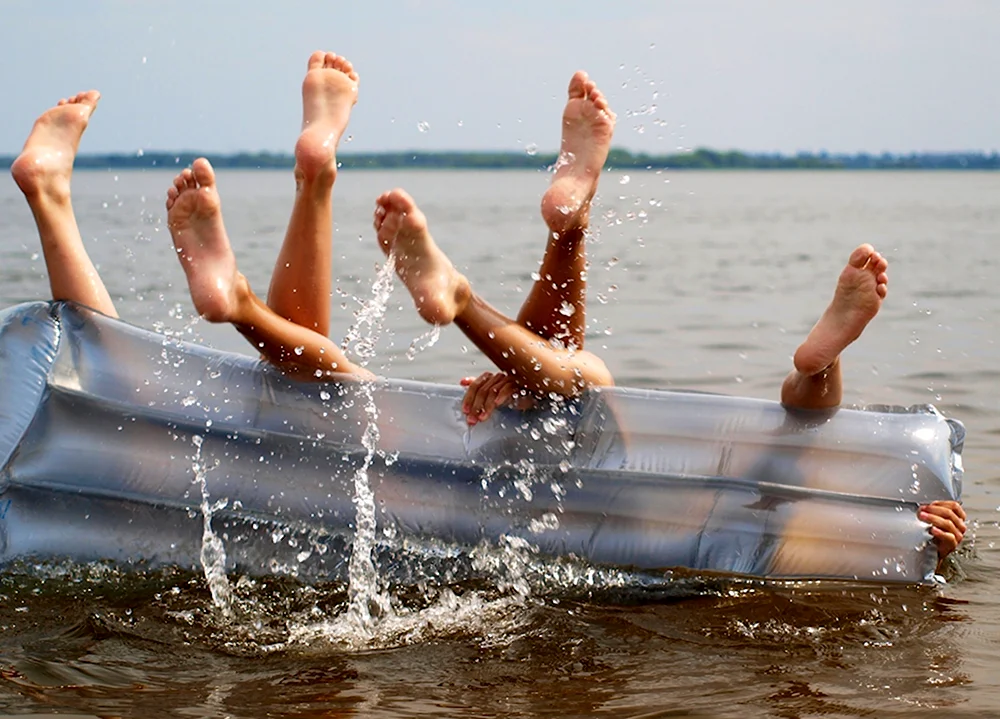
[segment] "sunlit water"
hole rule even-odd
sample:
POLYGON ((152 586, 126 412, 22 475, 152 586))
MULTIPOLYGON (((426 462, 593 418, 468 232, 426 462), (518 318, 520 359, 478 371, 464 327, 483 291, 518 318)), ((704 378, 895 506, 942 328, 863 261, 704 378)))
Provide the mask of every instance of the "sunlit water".
MULTIPOLYGON (((871 241, 890 258, 890 293, 879 319, 845 358, 848 402, 932 403, 967 424, 965 504, 975 524, 948 586, 938 590, 819 583, 774 587, 677 575, 654 582, 623 573, 539 560, 526 546, 481 547, 471 560, 495 582, 471 584, 439 576, 388 597, 375 576, 364 589, 365 607, 380 606, 361 645, 347 641, 342 618, 361 600, 343 584, 308 586, 294 581, 173 572, 122 575, 110 566, 11 567, 0 578, 0 714, 103 716, 537 716, 922 716, 989 716, 1000 706, 1000 585, 997 550, 1000 465, 1000 175, 967 173, 630 173, 605 176, 590 246, 588 348, 600 352, 622 385, 697 389, 774 398, 794 348, 828 300, 838 271, 857 242, 871 241)), ((483 295, 513 315, 532 278, 545 236, 536 211, 548 178, 544 173, 342 173, 336 190, 334 338, 343 338, 364 323, 377 268, 386 262, 369 227, 373 197, 387 188, 403 185, 420 201, 440 245, 483 295)), ((170 174, 154 173, 79 173, 74 181, 75 205, 84 236, 124 318, 234 351, 251 351, 233 330, 192 321, 185 285, 164 225, 161 200, 170 174)), ((370 350, 369 369, 397 377, 452 382, 490 366, 454 327, 429 335, 406 294, 397 286, 370 350)), ((294 185, 286 173, 231 172, 219 176, 226 220, 243 270, 263 294, 287 219, 294 185)), ((12 182, 0 182, 0 299, 3 305, 47 296, 44 269, 29 213, 12 182)), ((200 467, 209 567, 218 566, 220 546, 211 543, 211 512, 226 498, 212 496, 211 468, 200 467)), ((546 491, 524 476, 523 491, 546 491)))

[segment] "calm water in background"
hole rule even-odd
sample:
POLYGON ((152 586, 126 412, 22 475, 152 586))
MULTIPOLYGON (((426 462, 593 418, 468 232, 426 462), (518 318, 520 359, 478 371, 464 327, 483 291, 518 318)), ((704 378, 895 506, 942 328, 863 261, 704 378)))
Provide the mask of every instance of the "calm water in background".
MULTIPOLYGON (((940 591, 823 584, 776 588, 741 585, 687 591, 670 601, 600 600, 553 595, 521 601, 467 600, 445 616, 428 613, 420 636, 392 648, 353 653, 333 649, 320 638, 275 652, 268 642, 288 637, 287 626, 313 606, 335 611, 343 588, 313 590, 278 581, 243 587, 271 620, 248 626, 228 627, 213 616, 199 576, 165 573, 126 578, 104 568, 59 568, 0 576, 0 714, 163 716, 519 716, 719 716, 1000 715, 1000 549, 1000 287, 1000 175, 968 173, 631 173, 605 176, 591 244, 589 347, 603 355, 621 385, 698 389, 775 399, 795 347, 825 306, 840 268, 857 242, 873 242, 890 260, 890 293, 879 318, 844 358, 848 402, 931 403, 967 425, 965 505, 975 522, 951 583, 940 591)), ((382 258, 369 228, 373 197, 395 184, 408 188, 421 204, 439 243, 484 296, 514 314, 537 266, 545 236, 536 207, 549 178, 543 173, 343 173, 336 190, 334 337, 344 336, 382 258)), ((74 203, 85 240, 124 318, 234 351, 248 350, 235 331, 195 321, 164 223, 162 200, 169 173, 93 173, 74 177, 74 203)), ((288 173, 231 172, 219 175, 227 224, 243 271, 263 294, 286 222, 293 189, 288 173)), ((489 367, 457 330, 446 328, 438 344, 407 361, 406 350, 425 330, 404 291, 395 288, 375 371, 394 376, 448 382, 489 367)), ((31 216, 12 182, 0 181, 0 304, 46 297, 48 288, 31 216)))

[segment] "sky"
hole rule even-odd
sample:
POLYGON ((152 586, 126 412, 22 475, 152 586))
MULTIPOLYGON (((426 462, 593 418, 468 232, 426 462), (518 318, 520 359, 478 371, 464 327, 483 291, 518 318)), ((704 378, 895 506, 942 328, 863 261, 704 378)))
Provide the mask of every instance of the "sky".
POLYGON ((351 58, 362 78, 358 101, 343 150, 556 150, 566 83, 576 69, 586 69, 608 96, 619 117, 615 146, 662 154, 700 146, 761 152, 886 152, 1000 149, 1000 41, 1000 0, 575 0, 358 0, 354 4, 339 0, 209 0, 181 3, 111 0, 0 0, 0 62, 5 103, 0 118, 0 154, 17 154, 35 116, 61 97, 95 87, 103 92, 100 108, 85 137, 81 152, 292 150, 300 119, 300 84, 308 55, 315 49, 331 50, 351 58))

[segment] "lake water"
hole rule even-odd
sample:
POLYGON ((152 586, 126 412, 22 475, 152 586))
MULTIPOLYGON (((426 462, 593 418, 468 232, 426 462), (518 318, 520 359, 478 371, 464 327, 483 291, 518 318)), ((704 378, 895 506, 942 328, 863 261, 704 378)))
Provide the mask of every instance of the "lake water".
MULTIPOLYGON (((336 650, 317 629, 316 618, 337 614, 345 600, 344 587, 306 587, 284 580, 236 582, 235 591, 256 608, 253 617, 227 624, 214 613, 203 577, 176 571, 123 575, 108 566, 17 568, 0 575, 0 715, 264 717, 269 716, 739 716, 1000 716, 1000 505, 1000 173, 612 173, 604 176, 591 247, 588 347, 603 355, 620 385, 694 389, 776 399, 793 351, 830 298, 836 277, 854 245, 870 241, 890 259, 890 292, 878 319, 844 357, 847 403, 933 404, 968 427, 964 504, 974 523, 945 587, 937 589, 810 583, 776 587, 686 580, 675 596, 498 595, 479 587, 461 587, 425 609, 390 641, 364 651, 336 650)), ((549 177, 537 172, 343 172, 335 191, 334 337, 344 337, 382 259, 369 226, 374 196, 395 185, 406 187, 421 203, 439 243, 484 297, 514 314, 537 266, 546 234, 536 208, 549 177)), ((162 198, 171 176, 166 172, 86 172, 74 177, 75 206, 82 232, 124 319, 238 352, 250 349, 233 330, 195 321, 165 225, 162 198)), ((263 294, 286 222, 294 187, 288 172, 222 172, 220 186, 227 223, 243 271, 263 294)), ((448 382, 489 367, 457 330, 446 327, 438 344, 408 360, 405 351, 425 330, 404 290, 395 288, 373 370, 391 376, 448 382)), ((31 215, 12 182, 0 181, 0 305, 47 297, 48 288, 31 215)))

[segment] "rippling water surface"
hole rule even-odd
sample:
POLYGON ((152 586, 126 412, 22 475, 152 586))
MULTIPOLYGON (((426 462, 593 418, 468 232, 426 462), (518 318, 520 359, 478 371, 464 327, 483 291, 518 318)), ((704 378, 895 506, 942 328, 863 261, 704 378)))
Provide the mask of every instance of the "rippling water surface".
MULTIPOLYGON (((501 576, 522 553, 494 556, 500 581, 489 586, 431 583, 396 599, 396 612, 364 648, 347 648, 336 632, 348 598, 345 587, 231 577, 236 616, 227 620, 215 610, 203 576, 173 571, 121 574, 110 566, 16 566, 0 574, 0 714, 7 716, 539 716, 991 716, 1000 711, 998 508, 1000 496, 1000 175, 968 173, 631 173, 605 175, 591 243, 589 347, 603 355, 621 385, 697 389, 775 399, 793 350, 828 301, 837 274, 856 243, 870 241, 890 258, 890 293, 879 318, 845 357, 846 401, 934 405, 967 425, 965 497, 974 527, 943 589, 816 583, 775 586, 677 575, 651 586, 622 575, 576 576, 566 567, 522 565, 511 582, 501 576)), ((537 266, 545 236, 536 208, 548 178, 544 173, 343 172, 336 189, 334 337, 343 337, 370 290, 380 256, 370 226, 373 197, 393 185, 405 186, 421 203, 439 243, 484 296, 514 314, 537 266)), ((169 173, 78 173, 74 181, 75 207, 84 236, 124 319, 234 351, 248 351, 236 332, 194 320, 165 226, 161 202, 169 173)), ((243 271, 263 294, 286 223, 294 185, 286 172, 230 172, 219 175, 226 219, 243 271)), ((395 288, 372 369, 392 376, 448 382, 489 367, 457 330, 446 328, 439 343, 407 360, 407 348, 426 331, 404 291, 395 288)), ((12 182, 0 182, 0 304, 46 297, 44 268, 30 214, 12 182)))

